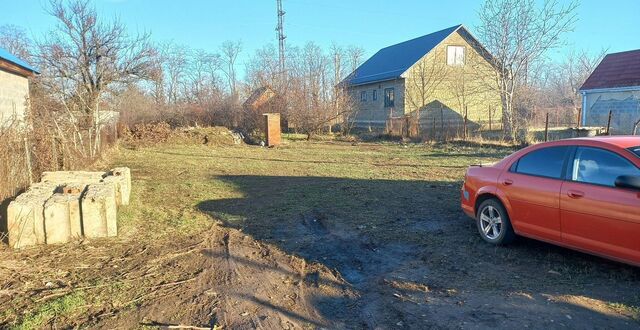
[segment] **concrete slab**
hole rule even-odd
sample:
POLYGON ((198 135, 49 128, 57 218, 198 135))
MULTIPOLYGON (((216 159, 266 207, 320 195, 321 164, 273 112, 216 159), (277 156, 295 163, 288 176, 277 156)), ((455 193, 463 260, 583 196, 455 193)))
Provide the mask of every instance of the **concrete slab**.
POLYGON ((87 184, 100 182, 106 175, 104 172, 76 171, 58 171, 52 172, 48 171, 42 173, 41 178, 41 182, 48 182, 60 185, 64 184, 73 183, 83 183, 87 184))
POLYGON ((117 236, 116 190, 114 183, 105 183, 92 184, 88 185, 86 191, 81 200, 81 208, 83 232, 86 237, 91 238, 113 236, 117 236))
POLYGON ((116 189, 116 201, 117 205, 127 205, 129 204, 131 188, 131 178, 130 169, 126 167, 119 167, 115 168, 108 172, 108 176, 104 178, 103 182, 108 182, 114 184, 116 189))
POLYGON ((82 233, 80 217, 80 195, 56 193, 51 196, 46 202, 44 206, 44 225, 47 244, 65 243, 76 237, 81 236, 82 233))
POLYGON ((7 211, 7 218, 9 245, 13 248, 21 248, 38 244, 46 244, 46 239, 44 217, 44 206, 47 201, 55 191, 57 186, 50 183, 35 183, 24 193, 20 195, 13 201, 9 205, 7 211))

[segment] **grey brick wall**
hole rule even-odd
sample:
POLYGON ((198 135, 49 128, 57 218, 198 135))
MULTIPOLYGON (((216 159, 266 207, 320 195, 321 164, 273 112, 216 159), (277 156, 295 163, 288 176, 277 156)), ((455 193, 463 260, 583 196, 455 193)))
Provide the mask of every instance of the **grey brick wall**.
POLYGON ((605 127, 607 124, 609 111, 612 111, 611 133, 619 135, 632 133, 634 123, 640 119, 640 92, 627 91, 629 92, 601 93, 587 95, 586 121, 586 126, 600 126, 605 127))

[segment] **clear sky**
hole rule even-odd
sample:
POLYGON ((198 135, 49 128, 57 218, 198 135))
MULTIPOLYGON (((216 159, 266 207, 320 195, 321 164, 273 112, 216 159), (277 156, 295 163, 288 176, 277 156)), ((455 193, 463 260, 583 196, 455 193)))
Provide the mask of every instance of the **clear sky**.
MULTIPOLYGON (((383 47, 461 23, 466 25, 473 33, 478 22, 477 13, 482 1, 474 0, 284 0, 286 44, 301 45, 310 40, 327 47, 333 42, 343 45, 357 45, 364 48, 368 57, 383 47)), ((276 43, 276 0, 184 0, 180 1, 158 0, 94 0, 100 14, 109 17, 118 16, 132 32, 139 31, 151 32, 153 41, 171 41, 215 52, 223 40, 242 40, 244 50, 239 62, 243 64, 255 49, 269 43, 276 43)), ((595 53, 606 47, 611 52, 640 49, 640 0, 583 0, 578 11, 578 21, 574 31, 567 35, 568 46, 549 55, 557 59, 570 48, 583 49, 595 53)), ((46 0, 0 0, 0 24, 12 24, 24 27, 35 39, 40 38, 55 22, 43 11, 46 0)))

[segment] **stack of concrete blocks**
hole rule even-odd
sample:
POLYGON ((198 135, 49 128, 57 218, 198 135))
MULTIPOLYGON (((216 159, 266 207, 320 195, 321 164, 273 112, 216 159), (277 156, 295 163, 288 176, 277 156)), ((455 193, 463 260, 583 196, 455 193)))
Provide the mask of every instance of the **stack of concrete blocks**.
POLYGON ((117 236, 117 224, 116 211, 118 205, 128 205, 131 188, 131 177, 129 168, 120 167, 107 172, 90 172, 78 171, 44 172, 40 183, 33 184, 27 191, 16 198, 8 207, 8 233, 10 247, 19 248, 39 244, 48 244, 65 243, 82 236, 89 238, 117 236))

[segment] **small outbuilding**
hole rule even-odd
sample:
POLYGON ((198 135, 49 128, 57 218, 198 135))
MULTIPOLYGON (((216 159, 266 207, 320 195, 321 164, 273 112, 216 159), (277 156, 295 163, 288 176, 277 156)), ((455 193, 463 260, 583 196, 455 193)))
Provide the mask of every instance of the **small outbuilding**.
POLYGON ((606 126, 609 120, 609 113, 611 113, 611 124, 610 133, 615 134, 632 134, 634 130, 634 125, 640 121, 640 49, 617 53, 607 54, 584 83, 580 89, 582 96, 582 126, 606 126))
POLYGON ((24 60, 19 58, 6 50, 0 47, 0 126, 4 126, 16 121, 22 121, 25 115, 29 93, 29 78, 38 73, 35 69, 24 60))

